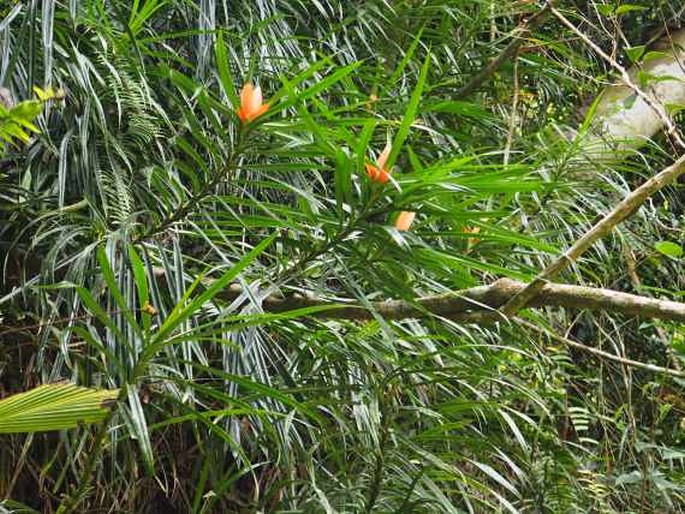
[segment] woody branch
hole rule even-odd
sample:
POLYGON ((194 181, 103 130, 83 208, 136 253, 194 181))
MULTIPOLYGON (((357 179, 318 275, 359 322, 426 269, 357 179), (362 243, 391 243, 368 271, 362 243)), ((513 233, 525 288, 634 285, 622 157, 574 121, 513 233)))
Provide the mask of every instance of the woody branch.
MULTIPOLYGON (((400 300, 385 300, 366 304, 344 299, 331 300, 299 295, 285 297, 276 295, 269 296, 262 302, 262 308, 267 312, 281 312, 305 308, 322 308, 313 316, 332 319, 367 320, 377 315, 390 319, 422 318, 436 316, 459 321, 486 322, 505 318, 496 310, 528 287, 526 283, 504 278, 490 285, 480 286, 450 293, 419 298, 412 302, 400 300)), ((526 306, 532 308, 557 307, 611 312, 644 318, 685 321, 685 303, 655 299, 608 289, 548 283, 543 285, 536 297, 526 306)), ((217 298, 233 301, 246 292, 236 284, 217 294, 217 298)))

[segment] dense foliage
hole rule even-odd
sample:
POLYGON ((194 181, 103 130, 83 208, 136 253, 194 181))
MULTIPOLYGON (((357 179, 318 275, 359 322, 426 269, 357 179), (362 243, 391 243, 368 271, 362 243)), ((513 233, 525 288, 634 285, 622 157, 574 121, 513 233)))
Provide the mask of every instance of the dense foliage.
MULTIPOLYGON (((361 321, 323 318, 320 308, 296 303, 300 297, 339 301, 405 300, 490 283, 502 276, 528 281, 631 189, 672 161, 675 151, 663 134, 630 155, 595 163, 583 158, 581 140, 593 116, 592 101, 615 76, 611 67, 558 19, 544 12, 525 33, 519 29, 544 7, 533 1, 280 1, 42 0, 0 6, 0 85, 33 108, 25 120, 8 103, 0 114, 25 131, 25 142, 9 131, 0 162, 0 244, 3 261, 0 342, 0 395, 63 380, 83 386, 120 390, 119 402, 102 424, 51 433, 0 435, 0 496, 43 512, 685 512, 685 381, 566 347, 563 337, 638 361, 674 368, 685 359, 685 333, 678 323, 556 308, 522 312, 527 322, 467 323, 436 317, 361 321), (258 83, 269 110, 245 123, 237 116, 242 87, 258 83), (370 180, 366 169, 390 142, 388 183, 370 180), (479 72, 516 40, 522 43, 496 70, 469 86, 479 72), (293 300, 291 309, 264 309, 274 294, 293 300), (394 228, 402 211, 417 213, 409 231, 394 228)), ((682 184, 664 189, 558 280, 676 299, 685 291, 682 184)), ((651 44, 682 22, 684 6, 679 0, 567 1, 555 5, 592 40, 628 66, 632 49, 651 44)))

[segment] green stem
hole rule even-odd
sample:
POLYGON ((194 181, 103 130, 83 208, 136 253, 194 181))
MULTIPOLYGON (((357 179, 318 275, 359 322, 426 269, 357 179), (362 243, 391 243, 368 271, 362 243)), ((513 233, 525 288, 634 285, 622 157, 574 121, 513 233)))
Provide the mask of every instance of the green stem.
POLYGON ((164 231, 174 224, 184 219, 200 203, 208 196, 213 193, 216 186, 228 175, 237 169, 237 158, 241 153, 243 141, 243 132, 239 132, 238 139, 234 148, 229 155, 227 163, 223 171, 218 173, 209 181, 205 183, 197 193, 192 196, 171 215, 166 218, 157 226, 150 229, 134 240, 134 243, 139 243, 148 239, 164 231))
MULTIPOLYGON (((109 413, 98 427, 89 456, 80 478, 78 488, 66 498, 62 501, 55 514, 68 514, 73 513, 84 497, 89 486, 93 478, 93 473, 96 463, 99 459, 103 449, 105 437, 107 436, 110 422, 115 414, 115 404, 111 409, 109 413)), ((120 389, 120 393, 117 402, 126 396, 126 388, 125 386, 120 389)))

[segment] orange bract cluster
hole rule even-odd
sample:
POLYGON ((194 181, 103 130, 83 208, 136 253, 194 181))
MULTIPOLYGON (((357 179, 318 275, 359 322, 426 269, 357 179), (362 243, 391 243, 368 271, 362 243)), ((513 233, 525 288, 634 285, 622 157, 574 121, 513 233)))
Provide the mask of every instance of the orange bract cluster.
POLYGON ((385 167, 392 149, 391 145, 388 143, 377 159, 376 165, 369 163, 365 164, 366 171, 368 176, 371 180, 380 184, 384 184, 388 182, 390 177, 391 171, 385 167))
MULTIPOLYGON (((365 165, 366 172, 370 180, 382 185, 389 181, 392 170, 387 167, 387 162, 393 147, 388 143, 379 156, 375 165, 367 162, 365 165)), ((394 225, 397 230, 402 231, 409 231, 417 213, 410 211, 401 211, 397 218, 394 225)))
POLYGON ((255 87, 252 83, 248 82, 244 86, 241 92, 240 99, 241 103, 236 113, 242 123, 249 123, 265 113, 269 108, 268 104, 263 103, 263 99, 261 89, 259 86, 255 87))
MULTIPOLYGON (((240 107, 237 109, 236 114, 242 123, 249 123, 262 115, 267 111, 269 107, 268 103, 263 103, 263 98, 260 86, 255 87, 252 83, 249 82, 244 85, 240 95, 240 107)), ((388 182, 390 178, 391 170, 386 167, 387 162, 393 147, 388 143, 377 159, 376 165, 367 162, 365 166, 368 177, 373 181, 380 184, 384 184, 388 182)), ((401 231, 405 231, 409 230, 416 216, 416 212, 406 211, 402 211, 397 218, 394 225, 397 230, 401 231)))

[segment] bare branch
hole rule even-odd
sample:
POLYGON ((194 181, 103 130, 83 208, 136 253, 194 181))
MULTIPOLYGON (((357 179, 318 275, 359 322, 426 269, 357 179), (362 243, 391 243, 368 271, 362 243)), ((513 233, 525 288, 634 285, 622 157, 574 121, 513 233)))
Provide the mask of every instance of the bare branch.
MULTIPOLYGON (((462 321, 487 323, 503 318, 497 309, 526 288, 527 284, 509 279, 501 279, 490 285, 481 286, 446 294, 419 298, 413 302, 398 300, 389 300, 364 304, 346 299, 330 300, 307 296, 269 296, 263 301, 262 308, 268 312, 281 312, 305 308, 322 308, 314 316, 331 319, 372 320, 375 314, 391 319, 421 318, 436 316, 462 321)), ((556 307, 607 311, 645 318, 685 321, 685 303, 650 298, 607 289, 547 283, 543 285, 539 293, 530 303, 529 308, 556 307)), ((219 293, 216 298, 234 301, 245 292, 236 284, 219 293)))
MULTIPOLYGON (((612 209, 603 219, 589 230, 560 257, 554 261, 521 291, 509 300, 500 310, 503 315, 511 316, 526 305, 539 293, 546 282, 574 262, 597 241, 608 234, 617 225, 633 214, 647 198, 674 181, 685 171, 685 160, 682 156, 673 164, 637 188, 612 209)), ((549 9, 560 21, 577 35, 580 39, 618 72, 622 80, 656 115, 669 134, 681 149, 685 149, 685 143, 672 119, 659 99, 648 95, 635 84, 627 70, 603 50, 553 6, 549 9)))

